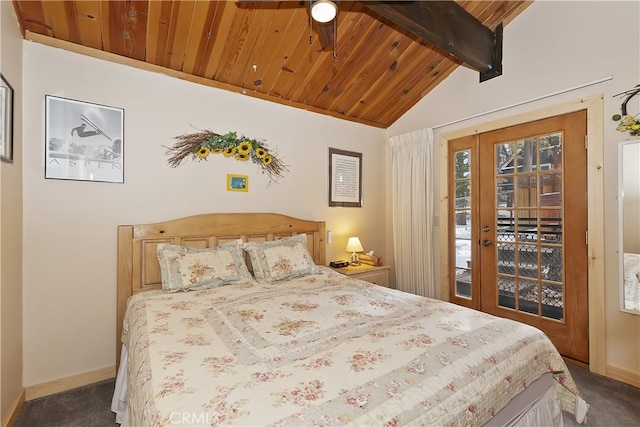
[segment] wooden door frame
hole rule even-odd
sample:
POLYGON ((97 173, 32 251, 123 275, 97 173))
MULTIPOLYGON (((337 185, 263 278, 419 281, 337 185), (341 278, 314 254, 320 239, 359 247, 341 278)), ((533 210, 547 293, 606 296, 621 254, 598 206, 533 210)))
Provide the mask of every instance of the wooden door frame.
POLYGON ((604 250, 604 173, 603 169, 604 151, 604 129, 603 125, 604 109, 603 95, 596 95, 521 114, 441 134, 440 139, 440 284, 440 297, 449 300, 449 226, 447 222, 449 206, 448 194, 449 174, 448 141, 466 136, 482 133, 581 110, 587 110, 587 129, 588 141, 587 164, 587 202, 588 214, 587 225, 589 233, 588 246, 589 260, 588 264, 589 322, 589 371, 605 376, 606 358, 605 325, 604 250))

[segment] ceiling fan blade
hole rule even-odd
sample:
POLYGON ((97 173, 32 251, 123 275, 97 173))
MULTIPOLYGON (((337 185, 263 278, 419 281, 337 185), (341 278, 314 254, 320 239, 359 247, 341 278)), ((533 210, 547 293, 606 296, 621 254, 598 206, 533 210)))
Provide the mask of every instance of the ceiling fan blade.
MULTIPOLYGON (((304 0, 294 1, 262 0, 236 0, 236 6, 244 8, 279 8, 290 8, 309 7, 309 2, 304 0)), ((313 24, 317 26, 318 38, 323 50, 329 48, 333 49, 335 42, 334 20, 324 23, 313 21, 313 24)), ((339 7, 341 3, 337 0, 332 1, 339 7)))
POLYGON ((268 0, 235 0, 237 6, 244 8, 266 8, 266 7, 279 9, 292 8, 306 7, 306 1, 302 0, 296 1, 290 1, 268 0))
POLYGON ((316 23, 317 25, 318 38, 323 49, 331 48, 335 45, 334 32, 334 20, 326 23, 316 23))

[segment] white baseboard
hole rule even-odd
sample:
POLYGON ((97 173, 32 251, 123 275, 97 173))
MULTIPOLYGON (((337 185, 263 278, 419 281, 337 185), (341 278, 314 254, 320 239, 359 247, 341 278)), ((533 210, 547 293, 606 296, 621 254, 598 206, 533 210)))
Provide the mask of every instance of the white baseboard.
POLYGON ((631 385, 640 388, 640 373, 631 371, 611 365, 607 364, 605 368, 605 376, 631 385))
POLYGON ((69 376, 38 384, 25 387, 25 398, 27 401, 65 391, 116 377, 116 370, 115 365, 111 365, 105 367, 69 376))

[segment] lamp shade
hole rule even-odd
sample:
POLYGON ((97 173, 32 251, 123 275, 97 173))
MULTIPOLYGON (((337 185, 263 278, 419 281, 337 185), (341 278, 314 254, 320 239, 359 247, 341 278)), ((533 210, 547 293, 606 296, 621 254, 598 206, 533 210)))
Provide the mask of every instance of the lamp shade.
POLYGON ((358 237, 349 237, 346 249, 347 252, 363 252, 364 250, 362 245, 358 237))
POLYGON ((318 0, 312 3, 311 10, 311 14, 314 20, 318 22, 325 23, 330 21, 334 19, 337 13, 337 7, 335 3, 329 0, 318 0))

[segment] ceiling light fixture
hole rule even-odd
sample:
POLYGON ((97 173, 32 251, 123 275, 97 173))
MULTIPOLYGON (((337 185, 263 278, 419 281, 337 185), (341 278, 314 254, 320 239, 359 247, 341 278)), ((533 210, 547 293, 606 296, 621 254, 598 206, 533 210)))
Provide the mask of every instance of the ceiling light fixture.
POLYGON ((329 22, 335 18, 337 13, 337 8, 336 4, 332 1, 328 0, 316 0, 311 6, 311 15, 315 21, 323 23, 329 22))

